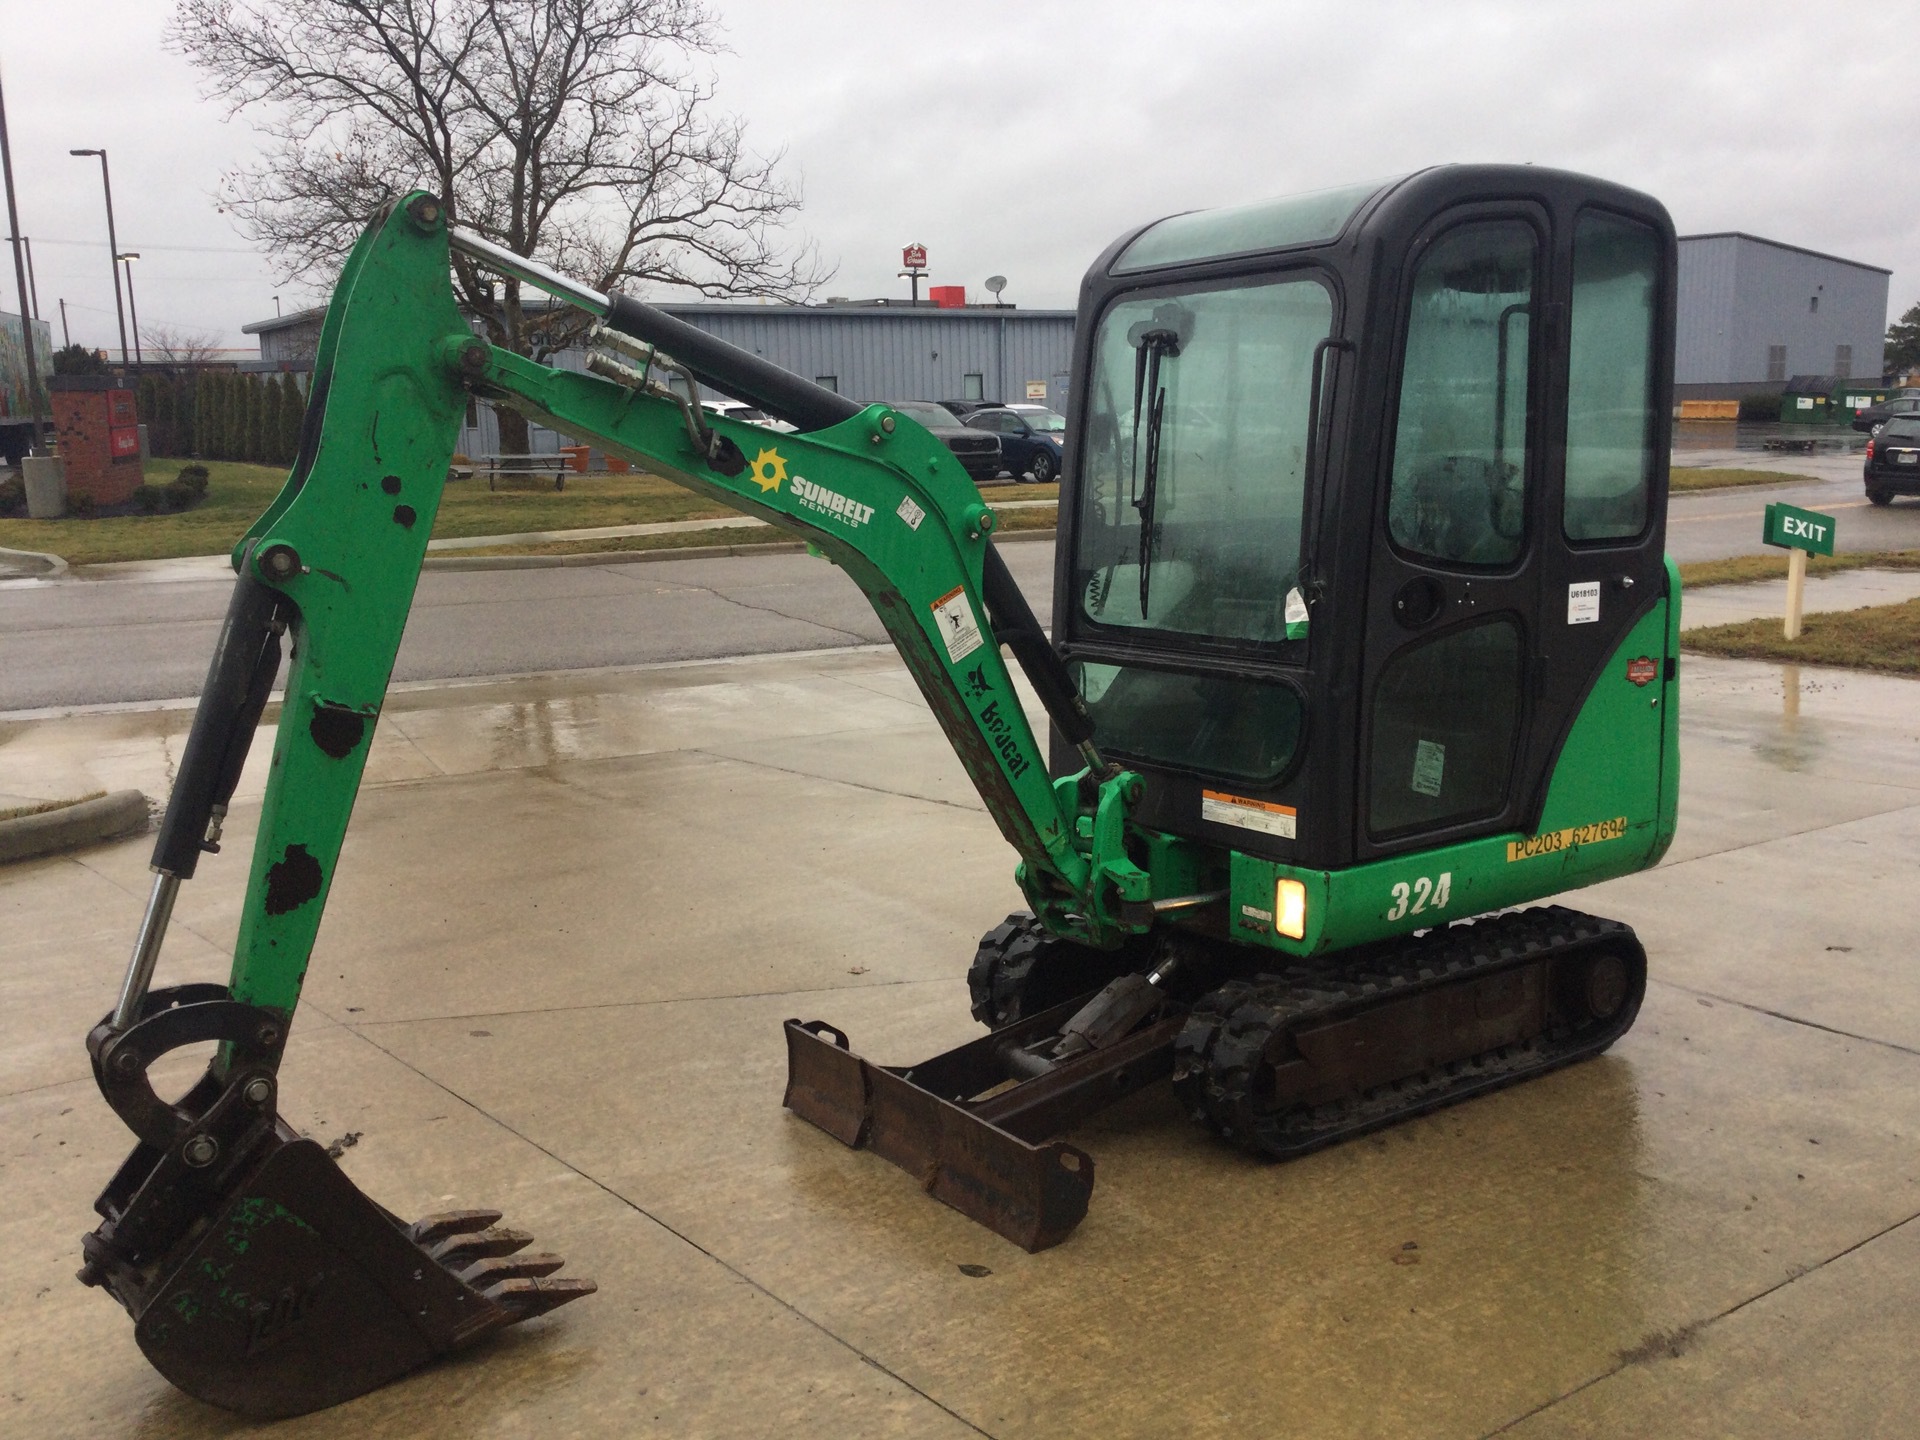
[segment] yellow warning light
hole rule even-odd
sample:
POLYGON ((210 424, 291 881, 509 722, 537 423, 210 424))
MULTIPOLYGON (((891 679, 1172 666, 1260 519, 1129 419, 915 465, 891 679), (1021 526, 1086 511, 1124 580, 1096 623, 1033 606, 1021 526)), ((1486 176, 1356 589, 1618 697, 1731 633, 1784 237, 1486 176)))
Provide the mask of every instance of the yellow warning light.
POLYGON ((1283 878, 1278 880, 1275 905, 1275 927, 1279 934, 1297 940, 1305 938, 1307 893, 1304 883, 1296 879, 1283 878))

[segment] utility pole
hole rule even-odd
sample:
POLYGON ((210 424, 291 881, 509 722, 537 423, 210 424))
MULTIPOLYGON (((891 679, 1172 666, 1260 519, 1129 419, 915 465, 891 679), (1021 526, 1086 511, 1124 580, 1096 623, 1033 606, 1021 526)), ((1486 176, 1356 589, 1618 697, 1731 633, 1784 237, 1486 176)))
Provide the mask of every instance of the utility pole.
MULTIPOLYGON (((32 306, 32 317, 36 320, 41 318, 38 306, 37 291, 30 237, 21 236, 20 242, 24 248, 28 283, 32 306)), ((10 242, 13 237, 8 237, 10 242)))
POLYGON ((17 208, 3 93, 0 89, 0 168, 3 168, 8 217, 20 304, 30 412, 33 421, 32 452, 39 454, 45 442, 43 433, 41 391, 25 268, 22 262, 17 208))
POLYGON ((133 327, 134 357, 136 368, 143 368, 143 359, 137 319, 137 307, 134 300, 133 273, 131 269, 131 262, 140 258, 139 252, 129 252, 116 258, 125 265, 126 273, 127 301, 133 327))
POLYGON ((72 156, 98 156, 101 164, 109 235, 110 269, 112 273, 121 346, 121 365, 126 365, 128 357, 127 330, 120 278, 119 254, 115 232, 107 151, 103 148, 76 148, 69 151, 72 156))
POLYGON ((72 343, 68 323, 66 307, 67 303, 63 297, 59 297, 58 301, 62 321, 63 341, 63 346, 71 347, 72 343))

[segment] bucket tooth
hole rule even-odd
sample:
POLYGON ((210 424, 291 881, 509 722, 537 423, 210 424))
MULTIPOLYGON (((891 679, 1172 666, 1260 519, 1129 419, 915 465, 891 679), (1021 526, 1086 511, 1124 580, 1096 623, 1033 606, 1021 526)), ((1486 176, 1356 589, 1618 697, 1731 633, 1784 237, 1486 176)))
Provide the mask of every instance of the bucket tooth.
POLYGON ((529 1278, 504 1279, 483 1291, 487 1300, 502 1308, 509 1316, 504 1324, 513 1324, 538 1317, 574 1300, 597 1292, 597 1285, 591 1280, 575 1278, 529 1278))
POLYGON ((511 1255, 532 1244, 534 1237, 528 1232, 511 1228, 495 1226, 475 1232, 451 1236, 427 1248, 429 1255, 440 1264, 456 1272, 479 1259, 511 1255))
POLYGON ((487 1209, 475 1209, 435 1213, 421 1218, 407 1229, 408 1237, 417 1244, 429 1248, 452 1236, 481 1231, 498 1223, 503 1217, 503 1212, 487 1209))
POLYGON ((476 1260, 456 1272, 466 1284, 483 1291, 502 1280, 545 1277, 561 1269, 565 1263, 562 1257, 546 1252, 525 1252, 515 1255, 486 1257, 476 1260))

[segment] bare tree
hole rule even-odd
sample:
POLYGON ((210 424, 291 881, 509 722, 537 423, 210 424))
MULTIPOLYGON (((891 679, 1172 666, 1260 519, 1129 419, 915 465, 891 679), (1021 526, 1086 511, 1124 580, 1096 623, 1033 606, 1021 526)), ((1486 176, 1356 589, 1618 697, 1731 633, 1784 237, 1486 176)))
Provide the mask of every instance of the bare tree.
POLYGON ((140 336, 144 352, 151 358, 149 362, 172 366, 193 367, 204 365, 215 359, 219 351, 218 336, 208 331, 189 330, 165 324, 141 326, 140 336))
MULTIPOLYGON (((696 71, 696 59, 720 51, 714 19, 700 0, 178 0, 168 39, 204 73, 208 96, 252 113, 270 143, 264 160, 225 177, 225 205, 273 254, 285 280, 328 283, 369 215, 396 192, 420 181, 441 195, 452 218, 516 252, 592 280, 602 290, 666 285, 702 294, 804 298, 831 276, 810 244, 788 245, 782 232, 801 206, 800 193, 776 174, 779 158, 750 151, 739 119, 714 112, 712 83, 696 71)), ((462 300, 498 344, 541 358, 579 333, 573 313, 523 306, 518 281, 498 280, 459 258, 454 269, 462 300)), ((503 448, 525 449, 524 421, 503 414, 503 448)))

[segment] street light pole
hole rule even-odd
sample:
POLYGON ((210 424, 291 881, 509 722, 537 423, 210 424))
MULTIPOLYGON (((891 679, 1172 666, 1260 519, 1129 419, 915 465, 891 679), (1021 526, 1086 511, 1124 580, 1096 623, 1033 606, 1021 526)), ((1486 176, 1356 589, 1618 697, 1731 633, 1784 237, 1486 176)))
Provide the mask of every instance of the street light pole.
POLYGON ((67 316, 65 297, 58 297, 63 331, 63 346, 70 348, 72 344, 67 316))
POLYGON ((28 390, 28 405, 33 424, 31 451, 40 455, 46 442, 42 424, 42 402, 34 333, 26 279, 18 237, 20 233, 3 93, 0 91, 0 166, 3 170, 9 229, 13 238, 13 251, 21 312, 23 350, 28 390))
POLYGON ((125 265, 126 277, 127 301, 133 328, 134 356, 136 369, 144 367, 134 294, 133 277, 131 262, 140 258, 139 252, 129 252, 116 258, 125 265))
POLYGON ((107 153, 104 148, 78 148, 69 150, 72 156, 98 156, 101 164, 109 235, 110 265, 113 279, 123 367, 127 362, 128 354, 126 319, 121 288, 119 256, 115 231, 107 153))

